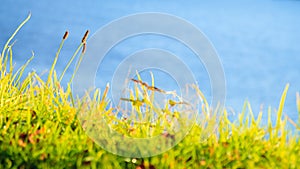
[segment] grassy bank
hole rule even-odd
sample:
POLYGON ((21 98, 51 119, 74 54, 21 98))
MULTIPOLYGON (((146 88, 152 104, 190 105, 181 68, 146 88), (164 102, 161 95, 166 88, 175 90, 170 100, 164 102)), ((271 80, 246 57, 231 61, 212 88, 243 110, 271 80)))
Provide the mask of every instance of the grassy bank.
MULTIPOLYGON (((257 118, 254 117, 250 104, 246 102, 244 108, 238 116, 238 120, 233 122, 228 120, 226 110, 219 112, 220 119, 217 121, 207 116, 207 124, 217 123, 217 131, 213 132, 205 139, 201 139, 205 131, 200 123, 195 125, 184 139, 172 149, 162 154, 153 157, 143 158, 125 158, 109 153, 96 144, 88 137, 78 121, 77 115, 79 110, 75 105, 83 105, 86 101, 78 99, 72 95, 70 83, 64 88, 59 84, 75 57, 83 58, 85 46, 86 33, 63 73, 58 76, 55 70, 55 64, 68 34, 66 33, 58 50, 48 74, 47 80, 43 80, 37 73, 22 74, 32 58, 18 70, 14 70, 13 59, 12 40, 15 34, 9 39, 1 54, 0 65, 0 168, 137 168, 141 169, 146 168, 222 168, 297 168, 300 164, 300 146, 298 132, 300 128, 300 115, 297 121, 293 121, 282 114, 288 85, 284 90, 277 112, 259 112, 257 118), (269 120, 267 124, 261 124, 262 113, 268 113, 269 120), (295 127, 294 134, 286 128, 289 122, 295 127), (277 114, 277 122, 272 125, 271 114, 277 114)), ((104 93, 96 92, 94 98, 88 103, 96 106, 104 118, 110 110, 104 93)), ((219 111, 204 104, 202 110, 204 114, 219 111)), ((130 126, 119 128, 114 124, 115 129, 130 135, 126 131, 135 126, 130 126)), ((300 98, 298 94, 296 105, 300 114, 300 98)), ((136 134, 145 132, 141 130, 136 134)))

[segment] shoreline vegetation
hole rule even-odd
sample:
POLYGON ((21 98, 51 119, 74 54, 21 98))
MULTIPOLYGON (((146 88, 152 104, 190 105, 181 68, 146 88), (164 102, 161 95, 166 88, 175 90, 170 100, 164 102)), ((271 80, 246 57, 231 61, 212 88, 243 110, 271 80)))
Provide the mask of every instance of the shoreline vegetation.
MULTIPOLYGON (((43 80, 37 73, 33 72, 24 75, 24 71, 34 56, 29 59, 25 64, 15 71, 13 65, 13 46, 11 42, 18 31, 29 20, 30 14, 9 39, 5 45, 1 54, 0 65, 0 168, 115 168, 157 169, 166 168, 288 168, 297 168, 300 164, 300 144, 299 140, 300 120, 300 97, 297 93, 298 121, 294 121, 287 116, 283 116, 283 111, 288 85, 284 89, 277 112, 268 111, 268 121, 265 125, 260 122, 264 112, 259 112, 256 119, 249 103, 245 102, 243 110, 238 114, 238 118, 233 122, 229 120, 226 109, 219 113, 217 121, 210 116, 204 117, 206 124, 217 126, 216 130, 209 134, 205 139, 201 139, 207 130, 200 122, 194 125, 187 136, 171 149, 157 156, 141 158, 128 158, 115 155, 104 150, 89 138, 78 120, 79 109, 74 105, 84 105, 86 102, 72 96, 71 84, 85 51, 88 30, 85 34, 79 46, 59 77, 55 71, 55 67, 61 48, 70 33, 66 32, 54 59, 53 64, 48 74, 47 80, 43 80), (65 89, 60 83, 75 57, 79 57, 74 73, 65 89), (276 123, 272 122, 271 118, 273 114, 277 114, 276 123), (294 132, 287 128, 288 123, 294 127, 294 132)), ((112 110, 106 96, 108 88, 101 95, 98 89, 90 100, 104 118, 112 118, 110 114, 112 110)), ((121 122, 111 124, 114 129, 126 135, 133 136, 143 136, 144 131, 140 124, 128 125, 127 121, 121 122)), ((219 110, 210 108, 208 104, 203 104, 202 110, 205 115, 219 110)), ((134 100, 133 96, 122 100, 130 102, 134 100)), ((205 98, 198 88, 198 93, 205 103, 205 98)), ((162 131, 161 126, 157 125, 156 129, 162 131)), ((179 118, 173 111, 172 117, 179 118)), ((172 107, 177 102, 169 102, 172 107)), ((154 86, 147 85, 147 90, 154 86)), ((136 82, 143 84, 139 78, 136 82)), ((146 90, 143 86, 140 90, 146 90)))

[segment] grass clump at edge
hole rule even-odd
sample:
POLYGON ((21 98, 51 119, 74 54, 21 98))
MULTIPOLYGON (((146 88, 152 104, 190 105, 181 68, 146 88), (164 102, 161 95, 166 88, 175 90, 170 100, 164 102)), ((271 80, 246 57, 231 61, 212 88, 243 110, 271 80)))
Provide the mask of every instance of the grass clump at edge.
MULTIPOLYGON (((65 35, 56 55, 46 82, 34 71, 23 77, 24 70, 31 60, 33 56, 18 70, 14 72, 11 40, 29 18, 29 16, 18 28, 5 45, 0 58, 0 69, 1 73, 0 86, 0 168, 296 168, 300 163, 300 144, 298 140, 299 122, 295 122, 287 117, 282 117, 283 108, 288 87, 284 89, 278 110, 276 123, 272 125, 271 116, 271 109, 269 109, 269 122, 265 125, 261 124, 262 111, 255 120, 250 104, 246 102, 244 107, 237 121, 231 122, 228 118, 226 109, 220 113, 219 122, 207 117, 208 123, 218 123, 217 132, 211 134, 204 140, 200 139, 203 133, 203 129, 200 124, 195 125, 187 136, 173 148, 162 154, 153 157, 141 158, 126 158, 114 155, 104 150, 90 139, 83 130, 76 116, 78 109, 73 105, 81 105, 85 101, 73 98, 70 85, 73 75, 65 90, 60 83, 70 64, 76 56, 83 57, 86 40, 82 41, 59 78, 55 70, 55 64, 67 35, 65 35), (296 132, 292 133, 287 127, 289 121, 295 128, 296 132)), ((94 99, 89 100, 98 107, 103 114, 109 110, 107 101, 97 90, 94 99)), ((208 114, 212 111, 206 103, 202 110, 208 114)), ((300 115, 300 101, 299 94, 297 94, 297 107, 300 115)))

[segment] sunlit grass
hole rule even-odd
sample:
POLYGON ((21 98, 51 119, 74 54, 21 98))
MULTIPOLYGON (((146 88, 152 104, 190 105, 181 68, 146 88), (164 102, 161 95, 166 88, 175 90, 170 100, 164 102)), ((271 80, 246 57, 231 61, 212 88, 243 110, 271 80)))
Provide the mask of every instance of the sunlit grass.
POLYGON ((146 137, 158 135, 166 131, 172 134, 172 127, 167 127, 180 119, 180 114, 175 111, 165 111, 184 100, 170 100, 165 103, 164 112, 158 106, 152 96, 154 92, 159 92, 154 83, 142 85, 142 80, 139 76, 134 88, 120 102, 125 102, 131 106, 135 118, 143 122, 133 123, 128 120, 115 115, 116 108, 111 107, 110 100, 106 97, 109 87, 101 93, 98 89, 93 93, 93 97, 83 100, 77 99, 73 96, 70 83, 64 89, 60 84, 72 61, 78 56, 80 61, 84 53, 86 34, 61 75, 55 71, 55 64, 65 41, 67 41, 67 36, 65 35, 57 52, 52 66, 49 71, 47 80, 43 80, 37 73, 33 72, 25 75, 24 71, 33 56, 19 69, 15 71, 13 65, 12 39, 25 22, 30 18, 28 17, 20 26, 5 45, 0 60, 0 168, 158 168, 279 168, 297 168, 300 164, 300 145, 299 141, 300 119, 300 97, 298 92, 296 96, 296 103, 299 116, 298 120, 283 116, 283 111, 288 85, 284 89, 277 111, 259 112, 257 118, 253 117, 256 112, 252 112, 250 103, 246 102, 236 121, 229 121, 227 111, 209 107, 205 98, 200 89, 195 88, 197 94, 202 100, 201 110, 202 120, 195 125, 184 139, 172 149, 160 155, 146 158, 126 158, 111 154, 93 142, 86 134, 77 118, 80 113, 80 106, 94 107, 98 115, 106 119, 115 130, 125 135, 135 137, 146 137), (268 114, 268 122, 263 124, 262 119, 263 114, 268 114), (294 132, 287 129, 288 122, 294 126, 294 132), (272 124, 271 115, 276 114, 276 122, 272 124), (157 113, 157 116, 153 116, 153 112, 157 113), (214 117, 217 113, 219 118, 214 117), (149 130, 152 126, 153 130, 149 130))

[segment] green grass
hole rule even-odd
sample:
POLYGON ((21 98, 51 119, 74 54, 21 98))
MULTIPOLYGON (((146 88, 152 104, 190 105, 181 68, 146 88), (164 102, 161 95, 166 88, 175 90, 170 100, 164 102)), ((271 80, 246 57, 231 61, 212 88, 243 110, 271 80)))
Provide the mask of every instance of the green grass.
MULTIPOLYGON (((299 116, 298 121, 293 121, 286 116, 283 117, 283 111, 288 85, 284 89, 277 112, 268 111, 263 113, 268 114, 268 123, 261 123, 263 112, 259 112, 256 119, 250 105, 247 101, 236 121, 232 122, 228 119, 227 110, 221 111, 216 108, 210 108, 200 90, 195 88, 198 95, 203 99, 202 112, 204 116, 201 122, 193 126, 189 134, 173 148, 162 154, 153 157, 141 158, 128 158, 115 155, 104 150, 90 139, 81 126, 76 115, 80 116, 80 111, 84 106, 92 108, 90 113, 96 113, 107 120, 111 120, 110 126, 124 135, 135 137, 155 136, 166 130, 171 133, 173 129, 167 127, 170 119, 162 115, 158 123, 154 124, 154 130, 149 130, 151 123, 134 123, 118 118, 112 114, 114 110, 110 105, 105 90, 101 96, 99 91, 94 92, 94 97, 87 99, 78 99, 72 95, 70 82, 65 89, 59 84, 75 57, 83 58, 86 35, 70 60, 62 74, 58 76, 55 70, 55 64, 66 39, 64 36, 46 80, 33 71, 24 76, 24 71, 33 56, 18 70, 14 70, 13 61, 12 39, 29 17, 20 26, 6 44, 1 54, 0 65, 0 168, 140 168, 154 168, 158 169, 165 168, 295 168, 300 165, 300 146, 298 133, 300 128, 300 97, 297 93, 297 105, 299 116), (294 128, 294 132, 290 131, 287 127, 289 122, 294 128), (273 115, 278 116, 274 125, 271 119, 273 115), (212 117, 218 113, 219 121, 212 117), (207 133, 214 130, 213 126, 218 126, 215 132, 207 133), (203 135, 208 136, 203 139, 203 135), (74 105, 82 105, 78 107, 74 105)), ((135 110, 135 118, 153 118, 150 113, 147 117, 142 116, 141 106, 145 103, 146 112, 160 112, 151 95, 152 91, 144 86, 136 84, 135 89, 139 90, 129 92, 129 97, 135 110), (132 101, 144 99, 142 105, 132 101), (147 96, 139 95, 146 92, 150 94, 147 96)), ((182 118, 174 111, 170 111, 168 116, 176 120, 182 118)), ((169 101, 169 105, 175 104, 169 101)))

